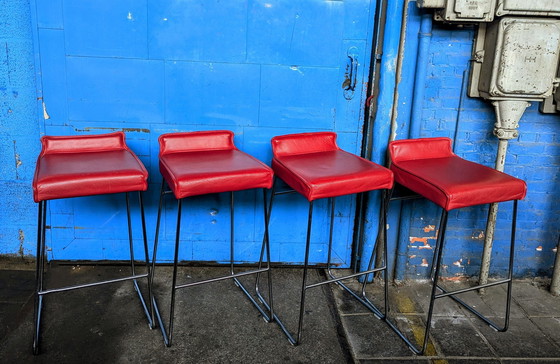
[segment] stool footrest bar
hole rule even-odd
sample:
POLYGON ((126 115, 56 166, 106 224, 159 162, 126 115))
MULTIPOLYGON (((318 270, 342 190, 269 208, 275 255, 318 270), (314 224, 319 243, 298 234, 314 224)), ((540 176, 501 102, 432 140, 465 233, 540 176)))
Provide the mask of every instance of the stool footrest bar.
POLYGON ((341 277, 335 277, 331 274, 329 269, 329 276, 333 278, 332 279, 312 284, 306 286, 306 289, 312 288, 326 284, 333 283, 338 283, 339 281, 348 279, 353 278, 367 274, 374 273, 380 271, 382 271, 386 269, 386 267, 379 267, 381 268, 377 268, 366 271, 360 272, 345 276, 341 277))
POLYGON ((253 274, 261 273, 265 272, 269 270, 269 268, 264 268, 260 269, 243 272, 237 273, 226 276, 219 277, 205 280, 189 283, 178 285, 175 286, 174 289, 178 289, 185 288, 208 283, 216 282, 229 279, 233 279, 237 277, 245 276, 253 274))
POLYGON ((509 319, 509 310, 506 310, 505 325, 503 326, 499 326, 495 323, 469 305, 462 300, 454 296, 450 295, 449 297, 473 314, 483 321, 488 325, 494 329, 499 332, 503 332, 507 330, 509 319))
POLYGON ((379 319, 383 319, 387 316, 381 312, 366 296, 361 296, 356 293, 351 289, 343 283, 339 281, 334 282, 342 287, 345 290, 350 294, 359 302, 365 307, 369 310, 379 319))
POLYGON ((120 282, 130 280, 136 280, 136 279, 148 277, 148 273, 144 273, 146 274, 136 275, 103 281, 90 283, 77 285, 58 288, 43 290, 36 293, 41 296, 44 295, 54 293, 67 291, 77 289, 92 287, 107 284, 120 282))
POLYGON ((453 291, 448 291, 439 285, 436 287, 444 293, 436 295, 434 299, 450 296, 463 293, 481 289, 498 285, 503 284, 509 283, 512 279, 504 279, 506 280, 502 280, 485 284, 481 285, 478 285, 466 288, 453 291))

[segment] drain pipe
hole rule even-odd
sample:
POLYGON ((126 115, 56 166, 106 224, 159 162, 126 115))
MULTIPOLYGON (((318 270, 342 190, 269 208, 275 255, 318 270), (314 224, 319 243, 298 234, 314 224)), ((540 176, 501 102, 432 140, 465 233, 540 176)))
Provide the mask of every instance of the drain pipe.
MULTIPOLYGON (((496 121, 494 129, 494 134, 499 138, 498 149, 496 158, 495 169, 501 172, 504 171, 506 157, 508 145, 508 141, 518 137, 518 123, 526 108, 530 105, 527 101, 521 100, 500 100, 492 102, 495 109, 496 117, 496 121)), ((498 208, 498 204, 494 203, 490 205, 485 233, 485 237, 483 253, 479 278, 479 284, 486 284, 488 280, 491 256, 493 245, 494 232, 496 223, 498 208)), ((479 291, 484 293, 484 288, 479 291)))
POLYGON ((432 35, 432 15, 428 13, 422 15, 420 29, 418 34, 419 42, 416 67, 411 111, 411 119, 409 129, 410 138, 415 139, 420 137, 422 118, 422 111, 424 100, 428 61, 428 56, 432 35))
MULTIPOLYGON (((420 137, 422 122, 422 110, 425 92, 425 83, 427 74, 428 58, 432 34, 432 14, 422 14, 421 19, 420 28, 418 34, 417 62, 416 64, 410 112, 409 137, 414 138, 420 137)), ((412 205, 406 204, 401 207, 399 229, 397 244, 397 253, 394 274, 395 279, 399 280, 404 278, 403 273, 406 270, 408 257, 407 250, 409 243, 410 222, 412 217, 412 205)), ((393 141, 396 134, 396 130, 391 135, 393 141)), ((395 105, 399 103, 396 98, 395 105)), ((398 55, 402 58, 402 52, 398 55)))
POLYGON ((550 288, 550 293, 555 296, 556 296, 560 295, 560 235, 558 241, 558 242, 556 250, 556 256, 553 274, 552 280, 550 288))

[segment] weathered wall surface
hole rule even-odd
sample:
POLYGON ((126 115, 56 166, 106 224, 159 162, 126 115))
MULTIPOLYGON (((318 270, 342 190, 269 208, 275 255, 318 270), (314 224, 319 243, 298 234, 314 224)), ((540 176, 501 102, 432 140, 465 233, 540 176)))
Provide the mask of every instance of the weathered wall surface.
POLYGON ((0 6, 0 65, 0 224, 0 254, 6 254, 22 256, 34 253, 36 226, 36 207, 32 200, 31 185, 36 157, 39 151, 37 141, 40 135, 37 120, 37 108, 31 13, 28 1, 1 1, 0 6))
MULTIPOLYGON (((41 134, 81 134, 125 130, 129 144, 150 170, 150 190, 146 197, 150 237, 153 232, 160 180, 157 164, 157 136, 165 132, 224 128, 235 131, 238 147, 269 163, 270 157, 269 138, 275 135, 314 130, 335 130, 344 149, 359 153, 371 35, 375 4, 368 1, 241 1, 234 7, 216 2, 194 2, 187 12, 173 1, 92 2, 86 9, 71 1, 41 1, 3 0, 0 5, 0 254, 34 255, 36 211, 31 194, 31 182, 41 134), (360 59, 358 91, 348 101, 342 87, 349 52, 360 59)), ((374 161, 383 162, 391 123, 395 122, 395 138, 443 136, 454 138, 457 155, 493 167, 498 141, 492 134, 495 115, 490 103, 467 97, 465 88, 474 29, 433 24, 424 58, 418 59, 422 17, 413 0, 408 4, 404 47, 398 48, 404 2, 389 1, 382 67, 379 108, 374 127, 374 161), (418 86, 415 81, 419 61, 427 74, 418 86), (404 57, 401 74, 396 81, 399 49, 404 57)), ((560 116, 540 114, 534 103, 521 119, 519 138, 510 142, 505 171, 528 182, 529 192, 519 209, 515 275, 550 275, 559 232, 560 116)), ((126 234, 123 201, 113 197, 52 202, 49 212, 49 259, 126 259, 126 234)), ((399 278, 426 278, 437 229, 439 210, 421 201, 406 204, 392 203, 389 227, 391 265, 399 278)), ((228 201, 224 195, 191 200, 185 227, 195 233, 185 240, 183 258, 221 261, 227 257, 228 201)), ((479 268, 487 208, 479 207, 450 213, 444 275, 451 277, 476 274, 479 268)), ((297 197, 283 197, 271 222, 273 260, 295 263, 301 262, 306 214, 306 203, 297 197)), ((238 218, 239 260, 254 262, 261 232, 259 194, 240 193, 238 218)), ((349 198, 337 203, 337 259, 346 266, 350 261, 354 200, 349 198)), ((491 274, 504 274, 511 206, 500 206, 491 274)), ((323 260, 327 233, 320 228, 327 222, 326 204, 318 204, 312 261, 323 260)), ((161 260, 169 260, 174 231, 175 204, 166 203, 161 260)), ((366 251, 371 248, 377 224, 377 204, 372 204, 366 225, 366 251)))

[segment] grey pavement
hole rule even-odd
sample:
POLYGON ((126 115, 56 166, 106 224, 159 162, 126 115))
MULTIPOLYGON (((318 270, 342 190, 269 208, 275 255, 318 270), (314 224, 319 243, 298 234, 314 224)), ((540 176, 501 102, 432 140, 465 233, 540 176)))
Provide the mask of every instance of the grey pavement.
MULTIPOLYGON (((159 329, 150 330, 131 282, 123 282, 45 296, 40 355, 31 354, 34 280, 33 264, 23 261, 7 264, 0 262, 0 363, 223 363, 339 363, 560 363, 560 297, 552 297, 541 283, 534 280, 517 280, 514 284, 510 330, 504 333, 496 332, 449 299, 437 300, 427 356, 415 356, 388 327, 336 285, 324 285, 308 291, 302 342, 297 346, 291 346, 277 325, 266 322, 234 284, 228 280, 181 290, 177 293, 173 346, 166 348, 159 329)), ((391 286, 391 317, 412 340, 421 340, 430 284, 424 282, 407 282, 391 286)), ((275 310, 292 332, 296 330, 301 268, 277 268, 273 270, 275 310)), ((50 264, 47 271, 47 287, 119 277, 128 271, 127 266, 74 264, 50 264)), ((502 287, 488 288, 483 296, 473 291, 463 295, 465 300, 498 321, 502 316, 505 291, 502 287)), ((171 266, 158 266, 154 285, 164 319, 167 324, 169 312, 171 266)), ((220 267, 180 267, 179 279, 182 283, 227 274, 227 269, 220 267)), ((367 292, 382 307, 380 284, 369 284, 367 292)), ((312 269, 310 277, 311 282, 325 280, 323 270, 312 269)), ((466 286, 468 282, 451 281, 443 283, 450 288, 466 286)), ((250 287, 255 278, 244 277, 243 281, 250 287)))

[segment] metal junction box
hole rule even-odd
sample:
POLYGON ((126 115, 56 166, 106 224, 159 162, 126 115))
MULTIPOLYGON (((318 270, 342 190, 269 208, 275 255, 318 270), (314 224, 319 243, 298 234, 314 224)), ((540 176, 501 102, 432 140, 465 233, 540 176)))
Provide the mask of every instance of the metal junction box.
POLYGON ((560 112, 560 63, 559 68, 557 72, 556 87, 554 91, 553 90, 553 95, 545 99, 540 105, 540 111, 544 113, 556 113, 560 112))
POLYGON ((498 0, 498 4, 496 10, 496 16, 513 15, 524 15, 547 16, 560 16, 560 0, 498 0))
POLYGON ((476 40, 469 89, 469 97, 481 97, 492 100, 500 100, 515 99, 540 101, 552 95, 558 64, 560 49, 560 19, 504 17, 490 24, 481 24, 476 40))
POLYGON ((494 13, 496 6, 496 0, 417 0, 417 6, 421 8, 433 8, 440 9, 435 12, 434 17, 435 20, 450 22, 491 22, 494 18, 494 13))

